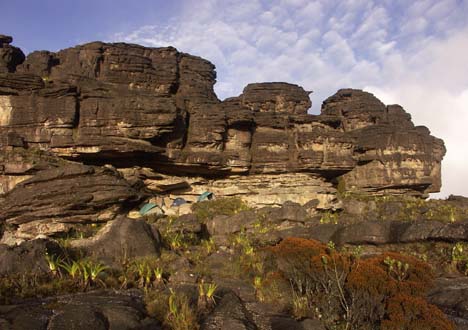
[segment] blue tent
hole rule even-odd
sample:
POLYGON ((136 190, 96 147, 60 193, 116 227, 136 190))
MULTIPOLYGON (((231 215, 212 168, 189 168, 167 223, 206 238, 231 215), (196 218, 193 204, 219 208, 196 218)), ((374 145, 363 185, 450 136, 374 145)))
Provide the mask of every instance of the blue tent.
POLYGON ((197 202, 200 202, 206 200, 211 200, 213 197, 214 196, 212 192, 205 192, 203 193, 198 197, 197 202))
POLYGON ((175 206, 179 206, 187 203, 187 201, 183 198, 179 197, 175 199, 174 200, 171 206, 173 207, 175 206))
POLYGON ((141 207, 139 211, 139 212, 141 215, 145 215, 149 213, 154 213, 155 210, 156 212, 155 208, 158 208, 162 210, 159 205, 158 205, 154 203, 147 203, 141 207))

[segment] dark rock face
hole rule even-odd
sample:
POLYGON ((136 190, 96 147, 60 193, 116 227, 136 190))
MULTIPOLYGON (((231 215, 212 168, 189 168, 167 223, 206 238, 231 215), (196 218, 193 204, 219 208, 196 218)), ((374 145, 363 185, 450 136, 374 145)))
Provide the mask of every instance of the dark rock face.
MULTIPOLYGON (((366 198, 373 194, 405 194, 421 197, 440 189, 440 164, 445 152, 443 142, 432 136, 427 128, 413 126, 410 115, 397 105, 386 106, 371 94, 359 90, 343 89, 324 101, 321 115, 308 115, 310 93, 299 86, 281 82, 249 84, 239 96, 220 101, 213 91, 216 75, 213 64, 200 58, 179 52, 173 48, 148 48, 136 45, 95 42, 56 52, 38 51, 25 57, 21 50, 10 45, 12 37, 0 35, 0 243, 0 278, 50 272, 45 252, 55 256, 89 258, 111 268, 99 286, 120 285, 119 268, 124 268, 141 257, 159 257, 170 289, 184 284, 191 293, 191 303, 197 302, 197 280, 201 283, 208 277, 219 286, 212 312, 202 308, 201 329, 324 330, 320 320, 307 319, 297 320, 288 315, 289 302, 264 303, 251 281, 254 266, 268 281, 273 273, 261 271, 264 263, 246 259, 252 266, 244 267, 242 258, 255 248, 260 262, 265 255, 259 247, 276 243, 288 237, 314 238, 325 243, 332 241, 339 245, 366 245, 370 251, 394 244, 467 242, 468 238, 468 203, 466 198, 453 196, 443 205, 430 205, 415 197, 406 203, 383 197, 383 205, 366 198), (178 215, 207 190, 217 197, 238 196, 251 205, 267 207, 247 210, 244 204, 231 215, 211 215, 205 220, 195 214, 178 215), (165 207, 166 218, 145 218, 156 222, 151 225, 143 220, 138 210, 144 200, 165 207), (94 235, 88 238, 66 237, 61 246, 43 236, 62 237, 66 234, 94 235), (186 199, 186 204, 168 208, 175 196, 186 199), (237 266, 249 279, 236 279, 237 266), (171 251, 159 254, 172 238, 171 251), (186 244, 191 245, 179 250, 175 245, 186 244), (166 235, 164 245, 158 230, 166 235)), ((0 307, 0 329, 161 329, 161 323, 147 316, 141 290, 101 291, 46 298, 39 296, 0 307)), ((467 324, 466 283, 447 280, 431 292, 430 298, 459 324, 467 324)), ((154 302, 167 304, 161 290, 154 302)))
MULTIPOLYGON (((34 176, 22 182, 0 201, 0 221, 5 221, 7 225, 15 227, 22 238, 33 238, 38 235, 43 234, 48 235, 61 232, 66 232, 72 225, 77 223, 86 224, 98 222, 103 222, 114 219, 117 215, 140 200, 143 196, 136 190, 112 168, 87 166, 75 163, 70 163, 36 172, 34 176)), ((27 163, 23 165, 28 167, 27 163)))
POLYGON ((49 272, 49 268, 45 258, 45 253, 57 253, 59 251, 59 247, 56 242, 41 239, 39 240, 34 240, 28 241, 16 246, 11 246, 0 244, 0 275, 13 274, 37 274, 49 272))
POLYGON ((10 36, 0 35, 0 73, 14 72, 17 65, 21 64, 25 60, 25 56, 23 52, 19 48, 9 45, 14 39, 10 36))
POLYGON ((221 300, 215 310, 204 322, 201 327, 202 330, 214 330, 218 329, 235 330, 253 330, 258 329, 254 322, 251 319, 248 312, 243 305, 241 300, 235 295, 231 293, 232 294, 226 294, 221 300))
MULTIPOLYGON (((408 114, 399 106, 385 106, 371 94, 351 89, 341 90, 324 102, 321 116, 307 115, 310 104, 309 93, 298 86, 285 83, 264 83, 248 85, 240 96, 220 102, 213 91, 216 76, 213 65, 206 60, 179 52, 173 48, 149 48, 121 43, 109 44, 94 42, 54 53, 44 51, 31 53, 23 62, 19 55, 5 62, 0 78, 0 149, 5 150, 22 146, 32 150, 37 149, 48 150, 59 156, 98 165, 110 163, 117 167, 146 166, 169 174, 217 177, 239 174, 252 176, 282 173, 307 173, 327 180, 339 178, 347 190, 373 192, 408 193, 419 195, 440 190, 440 165, 445 149, 442 141, 430 135, 426 128, 414 127, 408 114)), ((8 38, 1 37, 2 52, 12 52, 8 38)))
POLYGON ((159 329, 158 322, 147 317, 144 305, 140 296, 133 296, 127 293, 115 293, 103 291, 44 299, 31 303, 26 302, 19 305, 5 306, 6 308, 0 310, 0 325, 2 330, 19 329, 51 330, 74 329, 104 330, 159 329))
MULTIPOLYGON (((310 215, 307 212, 307 206, 301 206, 295 203, 287 202, 280 207, 269 207, 253 210, 242 211, 231 216, 223 215, 216 215, 205 222, 207 232, 218 245, 229 245, 230 235, 241 233, 252 235, 264 243, 274 244, 288 237, 297 237, 316 240, 326 243, 332 241, 339 246, 348 245, 362 245, 381 246, 391 244, 403 244, 433 242, 455 243, 468 241, 468 217, 460 218, 452 222, 448 219, 438 219, 422 218, 415 220, 410 218, 404 219, 382 219, 369 217, 357 220, 352 218, 352 213, 335 214, 336 218, 327 218, 327 212, 310 215)), ((345 206, 350 201, 345 201, 345 206)))
POLYGON ((428 296, 430 303, 434 304, 447 314, 450 319, 456 324, 458 330, 463 330, 468 329, 468 280, 465 276, 461 278, 441 278, 436 281, 436 285, 431 291, 428 296))
POLYGON ((378 190, 383 188, 389 192, 413 185, 415 190, 422 190, 424 186, 431 187, 428 192, 440 190, 440 179, 434 180, 436 172, 440 172, 440 168, 435 159, 441 159, 446 152, 442 141, 431 137, 427 128, 421 126, 415 127, 411 121, 411 116, 398 105, 392 105, 386 106, 371 94, 357 90, 345 89, 339 91, 333 96, 324 101, 322 108, 322 115, 332 115, 340 117, 343 131, 353 137, 354 151, 353 157, 358 165, 351 171, 345 174, 342 178, 346 187, 351 190, 369 191, 378 190), (434 164, 429 166, 423 164, 434 164))

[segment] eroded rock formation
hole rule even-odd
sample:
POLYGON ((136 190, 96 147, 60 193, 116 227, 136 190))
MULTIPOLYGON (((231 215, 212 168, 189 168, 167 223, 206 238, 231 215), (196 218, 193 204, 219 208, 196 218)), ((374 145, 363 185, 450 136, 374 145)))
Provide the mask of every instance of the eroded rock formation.
POLYGON ((443 141, 432 136, 427 128, 413 125, 410 115, 398 105, 386 106, 371 94, 360 90, 343 89, 323 102, 321 115, 307 114, 311 104, 308 92, 296 85, 278 82, 249 84, 239 96, 220 101, 213 91, 216 75, 213 64, 203 59, 180 52, 173 48, 149 48, 131 44, 94 42, 55 52, 33 52, 25 58, 20 49, 10 46, 13 38, 0 35, 0 166, 1 218, 19 227, 35 221, 54 203, 55 196, 63 195, 75 181, 101 182, 89 191, 86 185, 76 184, 78 200, 61 201, 62 211, 52 212, 54 218, 63 217, 88 221, 91 212, 98 212, 103 217, 122 207, 123 202, 140 200, 141 192, 137 186, 142 182, 153 192, 177 195, 194 200, 199 193, 209 189, 219 196, 241 196, 251 204, 264 205, 280 205, 289 200, 303 204, 312 199, 319 199, 321 208, 329 208, 337 190, 383 194, 387 193, 423 196, 440 189, 440 164, 445 152, 443 141), (58 187, 47 192, 54 195, 46 202, 37 204, 38 195, 47 200, 40 185, 58 187), (97 167, 108 163, 122 171, 123 177, 97 167), (86 165, 73 164, 72 160, 86 165), (115 190, 109 197, 108 190, 115 190))
POLYGON ((33 238, 39 235, 67 232, 78 224, 86 224, 113 220, 117 214, 123 213, 144 197, 136 190, 115 170, 104 167, 95 167, 72 163, 41 171, 18 185, 1 201, 0 216, 9 225, 17 227, 20 238, 33 238))

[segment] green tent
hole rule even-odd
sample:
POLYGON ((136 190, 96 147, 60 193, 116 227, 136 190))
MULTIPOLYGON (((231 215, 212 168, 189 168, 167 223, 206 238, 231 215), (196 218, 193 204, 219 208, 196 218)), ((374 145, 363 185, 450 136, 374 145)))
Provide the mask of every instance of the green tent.
POLYGON ((139 212, 141 215, 145 215, 149 213, 154 213, 155 210, 156 212, 155 208, 158 208, 162 210, 160 206, 154 203, 147 203, 141 207, 139 211, 139 212))
POLYGON ((203 193, 198 197, 197 202, 200 202, 206 200, 211 200, 214 196, 215 195, 211 192, 205 192, 203 193))

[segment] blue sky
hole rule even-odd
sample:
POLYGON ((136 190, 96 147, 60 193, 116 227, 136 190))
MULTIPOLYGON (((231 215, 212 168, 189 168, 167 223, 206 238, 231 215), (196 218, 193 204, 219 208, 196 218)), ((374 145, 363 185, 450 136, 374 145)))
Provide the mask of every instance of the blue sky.
POLYGON ((140 0, 135 1, 109 0, 65 0, 61 1, 45 0, 34 0, 16 1, 0 0, 0 9, 2 16, 0 23, 0 33, 14 36, 15 44, 23 49, 25 53, 40 49, 55 50, 73 46, 79 43, 97 40, 109 40, 116 32, 131 31, 147 24, 165 24, 182 9, 183 1, 162 1, 140 0))
POLYGON ((438 196, 444 197, 451 193, 468 195, 468 149, 465 145, 468 122, 468 67, 466 58, 468 53, 468 0, 341 0, 248 0, 123 1, 119 0, 91 1, 14 1, 0 0, 0 33, 13 35, 15 44, 27 53, 37 49, 56 50, 95 40, 132 42, 155 47, 171 45, 182 51, 201 56, 213 62, 217 66, 218 80, 215 89, 220 98, 238 95, 247 83, 262 81, 285 81, 301 85, 307 90, 312 90, 313 112, 318 114, 322 100, 344 87, 362 88, 373 93, 386 104, 399 103, 412 114, 415 124, 428 126, 434 135, 443 138, 448 149, 443 165, 443 191, 438 196))

